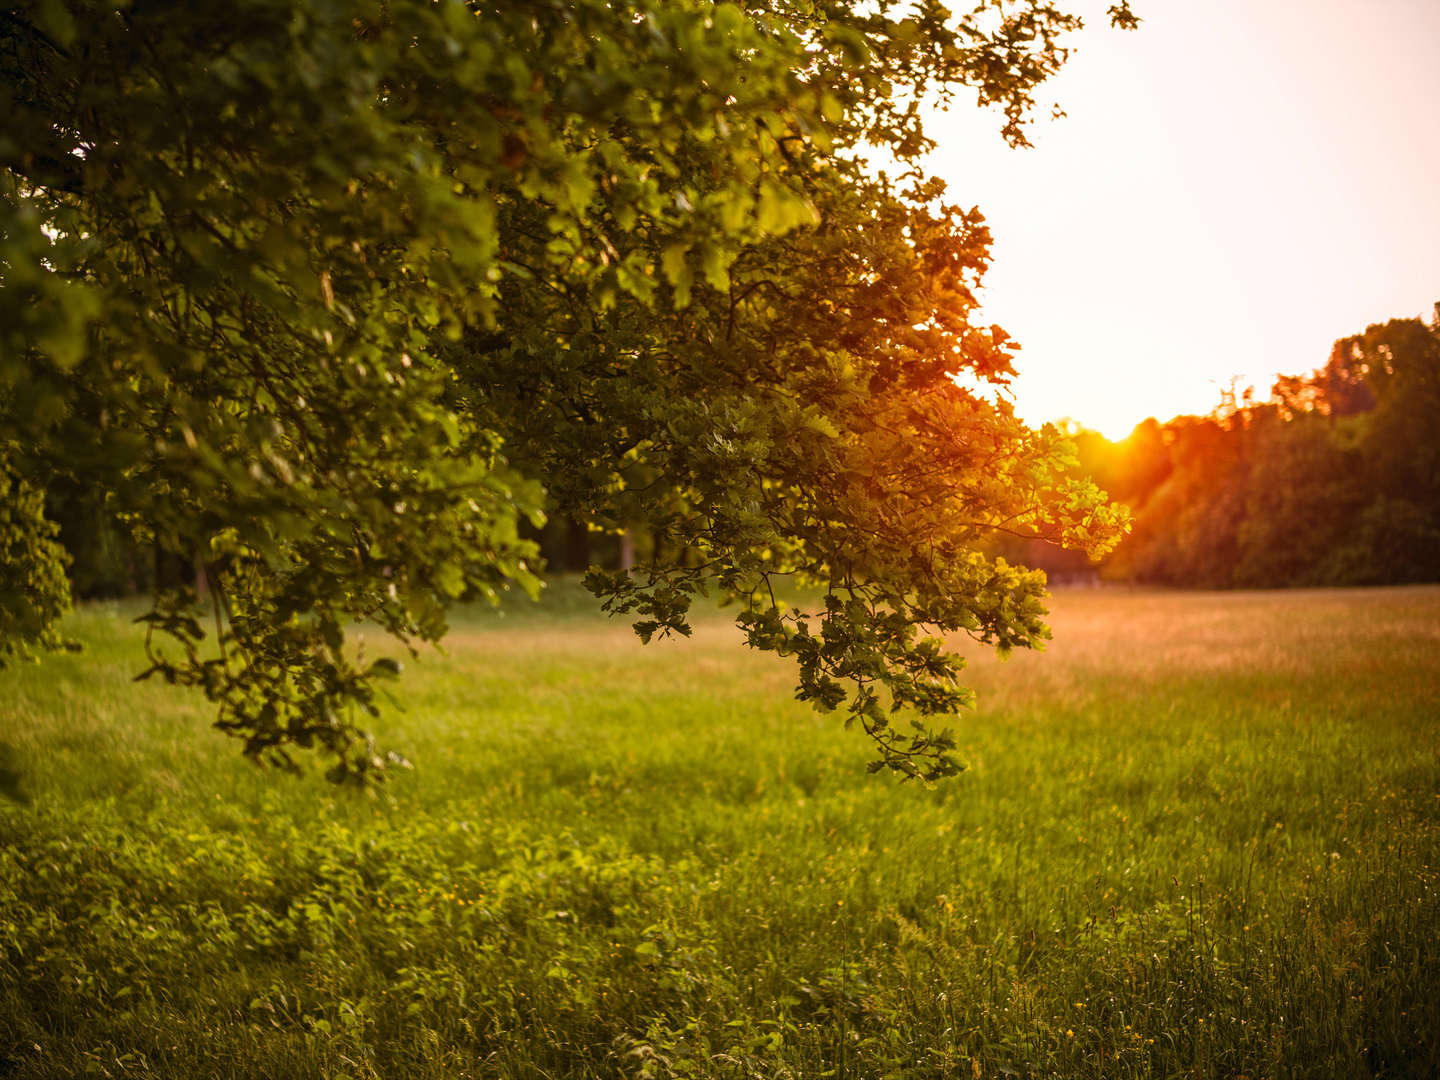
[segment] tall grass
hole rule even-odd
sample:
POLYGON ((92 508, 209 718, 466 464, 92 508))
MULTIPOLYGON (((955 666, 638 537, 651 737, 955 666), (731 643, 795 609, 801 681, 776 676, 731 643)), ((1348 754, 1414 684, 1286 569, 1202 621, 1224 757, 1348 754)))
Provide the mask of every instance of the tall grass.
POLYGON ((561 591, 549 609, 466 613, 442 656, 411 666, 378 734, 417 763, 376 798, 254 769, 210 727, 204 704, 164 687, 133 683, 137 636, 120 608, 90 607, 71 623, 89 650, 0 675, 0 768, 13 775, 0 802, 0 1076, 307 1077, 1429 1077, 1440 1067, 1440 588, 1211 594, 1068 592, 1055 597, 1051 649, 1001 663, 979 654, 970 670, 981 704, 957 724, 968 772, 932 790, 866 774, 863 739, 793 701, 784 663, 745 652, 722 614, 701 618, 694 638, 644 647, 561 591))

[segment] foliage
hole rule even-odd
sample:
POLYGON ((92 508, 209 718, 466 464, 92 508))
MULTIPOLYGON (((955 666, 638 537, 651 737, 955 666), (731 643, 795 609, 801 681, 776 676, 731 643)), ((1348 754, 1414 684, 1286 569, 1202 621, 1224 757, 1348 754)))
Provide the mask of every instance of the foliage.
POLYGON ((57 648, 63 644, 57 625, 58 619, 70 609, 70 594, 63 572, 69 556, 54 538, 59 529, 43 516, 44 495, 10 472, 6 447, 0 442, 0 669, 17 657, 28 658, 32 647, 57 648))
POLYGON ((19 669, 0 688, 1 730, 28 806, 0 797, 0 1071, 13 1080, 103 1076, 144 1078, 235 1077, 764 1077, 1075 1078, 1379 1076, 1428 1080, 1440 1049, 1440 772, 1434 715, 1440 588, 1422 587, 1345 593, 1193 594, 1104 590, 1056 595, 1056 643, 1044 656, 979 657, 971 672, 985 704, 962 734, 971 769, 958 781, 920 792, 881 776, 857 785, 853 747, 804 706, 784 699, 784 669, 735 646, 727 618, 697 610, 694 638, 646 648, 592 611, 545 603, 457 613, 450 657, 412 673, 403 738, 418 754, 416 778, 370 796, 318 780, 273 785, 216 741, 196 740, 204 703, 167 686, 127 679, 138 631, 115 609, 87 605, 66 626, 90 651, 19 669))
POLYGON ((1211 417, 1177 417, 1163 425, 1149 419, 1119 444, 1082 432, 1078 473, 1094 479, 1135 512, 1134 530, 1105 563, 1104 573, 1114 579, 1211 588, 1387 584, 1440 581, 1440 314, 1432 322, 1393 320, 1337 342, 1325 367, 1307 375, 1280 377, 1268 402, 1232 398, 1211 417))
POLYGON ((1042 639, 1041 577, 975 554, 976 540, 1004 528, 1103 551, 1122 523, 1093 485, 1063 476, 1066 443, 952 381, 959 372, 1000 388, 1012 372, 1005 334, 969 323, 989 238, 977 213, 952 208, 920 173, 919 98, 970 87, 1019 143, 1035 87, 1057 69, 1076 18, 1036 0, 953 16, 938 5, 757 0, 744 6, 669 0, 504 0, 432 3, 247 0, 230 6, 30 0, 0 12, 0 272, 0 426, 14 432, 16 474, 32 485, 104 492, 104 513, 171 561, 192 562, 214 605, 215 639, 185 585, 158 580, 147 674, 200 688, 252 757, 290 764, 289 747, 319 745, 338 755, 337 777, 368 773, 386 764, 359 727, 391 668, 364 667, 346 647, 346 627, 369 621, 411 645, 439 640, 453 599, 537 588, 535 545, 522 532, 554 508, 601 529, 638 523, 656 533, 658 558, 634 578, 594 582, 613 610, 638 612, 640 633, 683 631, 690 597, 711 585, 742 599, 749 642, 799 659, 801 695, 828 709, 845 700, 891 766, 924 777, 948 772, 947 738, 921 723, 964 702, 957 659, 926 634, 962 628, 1003 650, 1042 639), (818 612, 784 612, 769 599, 771 574, 795 574, 828 587, 818 612), (864 162, 876 149, 893 161, 894 180, 864 162), (904 708, 916 728, 898 735, 889 713, 904 708))

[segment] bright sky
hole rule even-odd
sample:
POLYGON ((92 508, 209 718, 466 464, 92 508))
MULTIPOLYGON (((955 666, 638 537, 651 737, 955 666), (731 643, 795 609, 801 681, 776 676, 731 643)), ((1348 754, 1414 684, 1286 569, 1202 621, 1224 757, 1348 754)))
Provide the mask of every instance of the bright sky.
POLYGON ((1033 424, 1068 417, 1117 438, 1145 417, 1210 412, 1235 375, 1266 398, 1275 373, 1301 373, 1324 365, 1333 341, 1391 317, 1425 316, 1440 297, 1440 0, 1133 0, 1143 25, 1130 34, 1108 29, 1103 2, 1075 5, 1088 21, 1065 70, 1036 97, 1044 115, 1032 127, 1033 150, 1009 150, 998 136, 999 121, 964 99, 932 121, 933 170, 949 182, 949 199, 984 212, 995 238, 982 318, 1006 327, 1022 344, 1014 390, 1017 411, 1033 424), (1050 122, 1052 100, 1069 114, 1050 122))

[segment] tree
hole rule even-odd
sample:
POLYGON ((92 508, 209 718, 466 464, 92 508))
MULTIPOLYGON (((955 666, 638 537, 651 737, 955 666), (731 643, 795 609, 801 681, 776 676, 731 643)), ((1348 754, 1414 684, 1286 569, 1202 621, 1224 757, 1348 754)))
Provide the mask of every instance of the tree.
POLYGON ((1327 566, 1335 551, 1341 548, 1366 497, 1356 482, 1358 454, 1338 443, 1328 422, 1317 414, 1300 414, 1283 421, 1277 409, 1257 410, 1254 435, 1247 446, 1249 465, 1243 520, 1237 530, 1234 584, 1242 587, 1307 586, 1350 583, 1335 579, 1327 566))
MULTIPOLYGON (((877 742, 880 763, 920 777, 950 772, 949 737, 927 726, 968 699, 956 680, 963 662, 927 633, 963 630, 1001 650, 1043 639, 1043 578, 977 553, 976 542, 1000 529, 1102 551, 1123 523, 1093 484, 1064 476, 1068 446, 1055 430, 1028 431, 1003 399, 960 389, 960 372, 1002 390, 1013 371, 1007 335, 970 322, 989 241, 980 215, 944 203, 942 186, 923 177, 919 100, 968 87, 1003 112, 1006 137, 1021 144, 1034 89, 1065 59, 1061 40, 1080 20, 1038 0, 988 7, 955 19, 937 3, 754 0, 743 5, 661 0, 242 1, 222 9, 168 1, 27 0, 0 15, 0 357, 0 476, 25 492, 60 484, 104 491, 109 514, 138 537, 200 565, 213 607, 216 643, 209 648, 193 592, 162 586, 148 615, 149 674, 201 688, 252 756, 289 764, 291 747, 320 745, 337 756, 336 777, 367 774, 386 764, 360 726, 393 662, 359 668, 344 646, 347 624, 373 621, 410 646, 442 637, 451 600, 538 587, 534 544, 521 536, 551 509, 607 528, 639 522, 655 534, 657 558, 634 575, 591 578, 610 610, 637 613, 640 636, 685 631, 690 598, 710 586, 744 602, 739 620, 751 644, 797 658, 800 697, 847 710, 877 742), (774 574, 793 574, 822 587, 816 612, 785 611, 768 589, 774 574), (875 148, 891 158, 893 179, 865 162, 875 148)), ((47 643, 61 605, 59 552, 32 499, 6 526, 24 533, 26 590, 0 592, 7 641, 47 643)))

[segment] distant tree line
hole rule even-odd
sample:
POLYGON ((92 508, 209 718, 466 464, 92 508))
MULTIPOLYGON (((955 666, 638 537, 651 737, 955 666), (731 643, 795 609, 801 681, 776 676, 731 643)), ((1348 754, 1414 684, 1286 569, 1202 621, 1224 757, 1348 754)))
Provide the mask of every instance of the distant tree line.
POLYGON ((1047 570, 1054 581, 1094 579, 1204 588, 1369 585, 1440 581, 1440 307, 1433 322, 1397 318, 1336 342, 1324 368, 1278 379, 1267 402, 1231 392, 1210 416, 1182 416, 1162 424, 1150 418, 1119 443, 1087 430, 1075 433, 1079 474, 1089 476, 1134 514, 1132 532, 1102 565, 1038 542, 1015 540, 1004 545, 1006 556, 1047 570))

